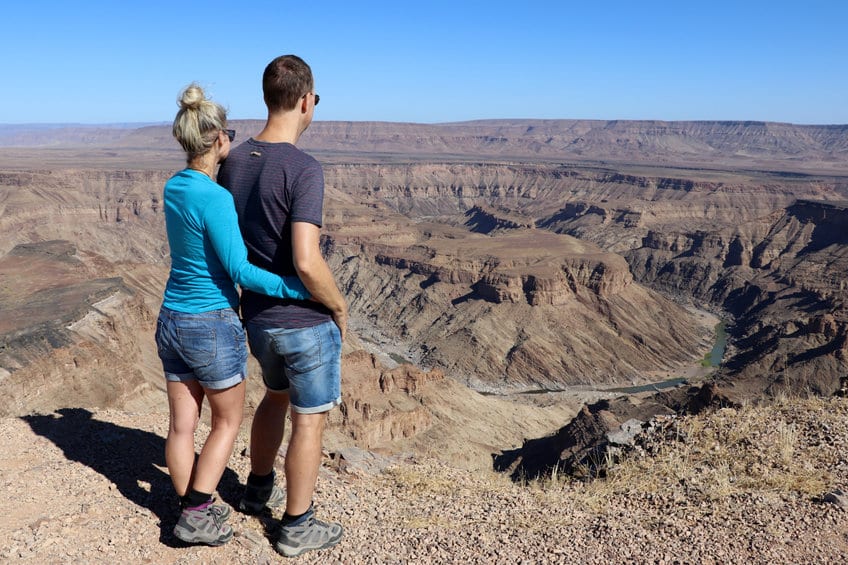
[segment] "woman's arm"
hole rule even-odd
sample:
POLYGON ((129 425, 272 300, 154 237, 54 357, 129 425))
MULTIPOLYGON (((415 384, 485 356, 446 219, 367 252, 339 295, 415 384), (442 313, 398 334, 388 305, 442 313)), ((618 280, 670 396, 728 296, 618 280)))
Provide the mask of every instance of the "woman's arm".
POLYGON ((238 226, 238 221, 231 195, 226 192, 221 201, 210 203, 204 215, 206 233, 222 265, 233 281, 243 287, 253 291, 277 297, 304 300, 311 296, 298 277, 294 276, 281 277, 275 274, 255 266, 248 262, 246 248, 238 226))

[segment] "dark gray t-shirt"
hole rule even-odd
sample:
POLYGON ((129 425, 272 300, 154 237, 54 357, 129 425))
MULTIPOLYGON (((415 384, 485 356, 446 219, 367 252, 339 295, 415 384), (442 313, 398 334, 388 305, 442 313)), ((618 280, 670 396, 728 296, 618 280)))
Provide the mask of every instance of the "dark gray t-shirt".
MULTIPOLYGON (((231 150, 228 157, 219 170, 217 182, 232 192, 250 263, 280 275, 297 275, 293 262, 291 228, 291 222, 307 222, 322 226, 324 182, 323 171, 317 160, 289 143, 266 143, 251 138, 231 150)), ((309 327, 331 320, 330 310, 317 302, 280 299, 256 293, 245 289, 242 294, 241 303, 243 320, 274 327, 291 328, 309 327)))

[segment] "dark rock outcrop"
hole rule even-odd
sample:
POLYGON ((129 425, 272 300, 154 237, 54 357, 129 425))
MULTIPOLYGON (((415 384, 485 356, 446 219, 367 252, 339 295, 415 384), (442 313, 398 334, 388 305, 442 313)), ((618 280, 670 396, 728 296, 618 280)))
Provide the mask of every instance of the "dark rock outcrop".
POLYGON ((604 475, 609 464, 613 463, 622 450, 631 447, 636 436, 645 424, 657 417, 686 413, 696 413, 708 407, 730 406, 732 402, 713 385, 709 384, 699 387, 682 388, 641 400, 628 397, 602 401, 585 406, 571 422, 550 436, 525 441, 520 448, 503 451, 492 456, 495 470, 509 473, 514 480, 527 481, 559 471, 580 478, 591 478, 604 475))

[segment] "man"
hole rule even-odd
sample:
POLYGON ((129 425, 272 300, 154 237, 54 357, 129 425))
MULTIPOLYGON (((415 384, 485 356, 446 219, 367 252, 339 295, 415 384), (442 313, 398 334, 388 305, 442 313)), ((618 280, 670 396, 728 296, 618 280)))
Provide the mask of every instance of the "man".
POLYGON ((341 402, 341 344, 345 335, 348 316, 347 306, 320 251, 319 242, 322 222, 324 181, 320 163, 294 146, 303 132, 310 126, 318 100, 310 67, 298 56, 286 55, 272 60, 263 73, 263 93, 269 116, 261 133, 232 150, 219 172, 218 182, 232 192, 251 263, 276 273, 299 276, 314 300, 306 301, 278 299, 244 290, 241 305, 251 349, 261 365, 266 391, 252 422, 250 446, 251 471, 239 509, 252 514, 281 504, 284 496, 274 484, 274 462, 282 441, 287 410, 291 407, 292 431, 285 459, 286 508, 275 550, 289 557, 311 550, 331 547, 342 538, 342 526, 314 518, 312 499, 322 455, 322 437, 327 412, 341 402))

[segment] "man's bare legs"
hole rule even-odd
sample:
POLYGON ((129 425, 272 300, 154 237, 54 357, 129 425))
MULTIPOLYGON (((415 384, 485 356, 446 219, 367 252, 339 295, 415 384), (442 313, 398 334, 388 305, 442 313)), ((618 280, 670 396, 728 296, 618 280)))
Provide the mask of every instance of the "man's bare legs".
POLYGON ((286 513, 291 516, 301 515, 309 510, 312 500, 322 456, 322 436, 327 413, 311 414, 302 414, 292 411, 292 433, 285 460, 286 486, 287 493, 286 508, 286 513))
MULTIPOLYGON (((286 512, 290 515, 299 515, 307 511, 311 504, 322 455, 322 440, 326 413, 314 414, 302 414, 292 411, 292 432, 285 459, 286 491, 287 491, 286 512)), ((289 406, 289 394, 267 390, 256 411, 251 428, 251 470, 256 475, 265 476, 271 473, 284 436, 285 421, 289 406)))
POLYGON ((252 422, 250 444, 251 469, 254 474, 262 476, 267 475, 273 471, 275 461, 284 435, 286 415, 289 407, 289 392, 276 392, 266 389, 265 395, 257 408, 252 422))
POLYGON ((328 548, 338 543, 343 535, 343 527, 338 523, 321 521, 317 518, 312 507, 312 500, 322 456, 322 437, 327 413, 305 414, 292 411, 292 433, 285 460, 285 466, 287 485, 286 511, 280 523, 280 533, 274 547, 277 552, 289 557, 294 557, 308 551, 328 548))

